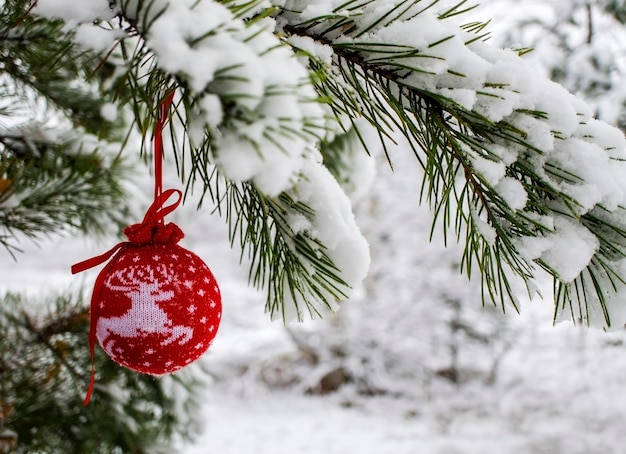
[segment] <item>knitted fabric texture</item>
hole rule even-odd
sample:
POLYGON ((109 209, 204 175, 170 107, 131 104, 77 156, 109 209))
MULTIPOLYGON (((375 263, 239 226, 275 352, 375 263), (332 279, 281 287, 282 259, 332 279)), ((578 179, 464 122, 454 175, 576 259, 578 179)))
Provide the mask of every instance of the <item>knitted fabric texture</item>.
POLYGON ((108 264, 96 304, 92 308, 96 331, 96 337, 103 350, 114 360, 124 366, 142 373, 157 375, 173 372, 198 359, 209 347, 217 332, 221 317, 221 298, 217 282, 206 264, 195 254, 175 244, 150 243, 143 245, 130 244, 108 264))

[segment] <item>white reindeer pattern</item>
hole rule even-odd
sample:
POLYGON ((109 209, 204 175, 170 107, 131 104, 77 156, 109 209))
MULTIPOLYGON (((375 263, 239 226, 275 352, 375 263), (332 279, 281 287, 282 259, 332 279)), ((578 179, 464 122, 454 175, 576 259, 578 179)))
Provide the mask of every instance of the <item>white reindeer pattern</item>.
POLYGON ((123 292, 131 301, 131 307, 127 312, 120 316, 106 318, 102 317, 97 320, 96 334, 106 352, 112 353, 114 339, 110 338, 111 334, 123 337, 132 338, 139 337, 144 333, 164 334, 168 336, 160 344, 165 346, 177 341, 180 346, 190 341, 193 335, 193 328, 182 325, 172 326, 172 322, 166 313, 157 303, 171 300, 174 295, 173 291, 162 291, 161 287, 165 284, 171 283, 172 278, 168 275, 166 266, 162 264, 157 273, 164 278, 160 281, 151 267, 140 269, 132 266, 121 270, 114 271, 107 279, 104 284, 110 290, 123 292))

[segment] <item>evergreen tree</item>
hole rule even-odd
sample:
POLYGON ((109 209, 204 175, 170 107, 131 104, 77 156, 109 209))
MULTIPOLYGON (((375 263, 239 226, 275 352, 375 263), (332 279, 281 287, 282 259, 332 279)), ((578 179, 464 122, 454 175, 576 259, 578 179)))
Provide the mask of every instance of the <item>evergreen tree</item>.
MULTIPOLYGON (((128 173, 120 152, 128 138, 139 133, 146 152, 162 101, 173 92, 168 147, 187 191, 198 190, 230 226, 230 241, 251 259, 250 283, 267 291, 266 311, 284 319, 318 315, 350 296, 366 274, 369 263, 367 246, 354 221, 346 193, 360 191, 362 162, 375 134, 393 166, 393 142, 398 132, 404 136, 424 170, 421 197, 432 207, 433 225, 440 223, 447 235, 464 243, 462 271, 482 276, 483 301, 518 308, 511 280, 520 278, 532 293, 534 277, 541 268, 555 276, 555 316, 570 316, 577 321, 612 326, 623 324, 622 296, 625 288, 626 224, 623 210, 626 187, 622 177, 626 147, 621 132, 593 118, 591 109, 557 85, 532 72, 521 56, 526 50, 500 50, 486 44, 486 22, 457 23, 470 8, 465 1, 269 0, 91 0, 76 4, 62 0, 4 0, 0 22, 2 116, 8 119, 0 131, 0 241, 14 254, 16 233, 34 236, 66 229, 94 234, 103 225, 126 222, 120 179, 128 173)), ((27 418, 38 413, 33 392, 20 392, 21 387, 53 386, 48 408, 73 409, 72 383, 86 381, 78 364, 86 362, 86 310, 62 297, 48 318, 35 320, 23 298, 6 294, 3 305, 1 425, 15 432, 20 451, 42 450, 45 430, 27 430, 45 423, 27 418), (15 355, 12 345, 24 345, 32 357, 15 355)), ((52 452, 141 451, 155 429, 146 412, 178 431, 172 408, 159 383, 105 367, 103 383, 123 383, 131 397, 121 412, 112 399, 107 414, 132 415, 137 401, 152 403, 134 417, 139 426, 121 417, 108 420, 107 439, 96 445, 91 431, 69 433, 45 447, 52 452)))

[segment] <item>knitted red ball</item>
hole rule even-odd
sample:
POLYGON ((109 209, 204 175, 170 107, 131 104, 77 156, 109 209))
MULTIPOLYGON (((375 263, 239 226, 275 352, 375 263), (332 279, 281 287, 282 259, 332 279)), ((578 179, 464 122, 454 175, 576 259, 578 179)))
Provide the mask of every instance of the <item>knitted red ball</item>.
POLYGON ((221 319, 221 299, 216 280, 206 264, 195 254, 175 244, 149 244, 141 246, 130 246, 116 256, 107 268, 97 303, 91 316, 95 318, 97 340, 105 352, 114 360, 124 366, 142 373, 157 375, 173 372, 195 361, 207 350, 216 334, 221 319))

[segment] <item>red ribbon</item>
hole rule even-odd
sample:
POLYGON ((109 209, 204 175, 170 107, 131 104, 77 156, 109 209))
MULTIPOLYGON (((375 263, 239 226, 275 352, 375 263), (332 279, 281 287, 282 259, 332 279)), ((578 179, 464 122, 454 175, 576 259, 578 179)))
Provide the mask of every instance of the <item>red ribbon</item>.
POLYGON ((162 171, 163 149, 163 142, 162 135, 163 129, 166 123, 175 92, 172 90, 160 104, 157 123, 156 122, 154 133, 154 164, 155 184, 154 199, 157 200, 161 194, 162 190, 162 171))
POLYGON ((108 271, 115 262, 113 258, 132 246, 140 246, 148 244, 176 244, 183 236, 183 232, 173 223, 164 224, 164 218, 178 207, 182 199, 182 192, 175 189, 162 190, 162 168, 163 150, 162 131, 165 126, 175 91, 171 91, 161 103, 158 120, 155 126, 154 135, 154 162, 155 184, 154 201, 148 209, 141 223, 128 226, 124 229, 124 234, 128 237, 129 241, 119 243, 103 254, 96 256, 75 264, 71 268, 72 274, 76 274, 109 261, 99 274, 96 279, 90 305, 90 319, 89 346, 91 366, 91 373, 87 393, 83 404, 87 406, 91 398, 95 382, 95 357, 96 327, 98 316, 100 294, 108 271), (173 203, 166 205, 167 199, 176 194, 177 198, 173 203))

